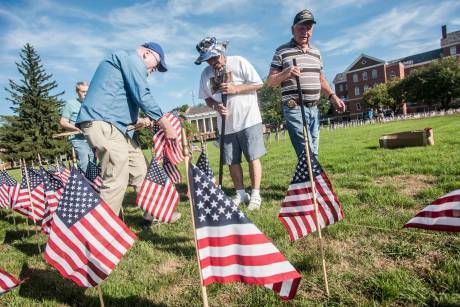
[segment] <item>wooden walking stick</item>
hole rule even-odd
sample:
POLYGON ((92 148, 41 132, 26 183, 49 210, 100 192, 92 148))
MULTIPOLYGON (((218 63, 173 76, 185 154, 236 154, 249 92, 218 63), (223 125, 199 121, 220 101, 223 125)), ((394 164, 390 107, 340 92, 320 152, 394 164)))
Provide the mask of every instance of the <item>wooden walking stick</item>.
MULTIPOLYGON (((219 172, 218 186, 222 187, 223 176, 224 148, 225 133, 226 119, 226 115, 221 115, 220 144, 220 149, 219 172)), ((220 70, 215 72, 216 76, 216 80, 220 80, 223 82, 222 83, 227 81, 227 77, 226 66, 225 64, 220 70)), ((223 107, 227 107, 227 94, 221 94, 223 107)))
POLYGON ((98 291, 98 293, 100 304, 101 307, 104 307, 105 305, 104 303, 102 291, 100 285, 97 285, 96 287, 98 291))
MULTIPOLYGON (((302 94, 299 75, 295 77, 296 81, 298 94, 298 102, 301 107, 302 118, 304 139, 305 146, 305 150, 307 161, 309 177, 311 181, 311 188, 315 213, 316 223, 320 245, 320 249, 322 261, 322 265, 324 281, 325 283, 326 293, 329 298, 330 295, 327 274, 325 257, 324 252, 324 245, 322 237, 320 224, 319 219, 319 215, 315 183, 312 170, 310 152, 310 148, 308 131, 306 127, 306 120, 302 94)), ((293 61, 293 65, 297 66, 296 60, 294 57, 293 61)))
POLYGON ((189 195, 189 200, 191 212, 194 237, 195 247, 198 265, 200 277, 200 281, 202 293, 203 305, 205 307, 209 307, 208 303, 207 290, 206 286, 203 285, 203 280, 201 267, 200 260, 199 251, 196 234, 196 229, 194 213, 193 205, 193 201, 191 197, 190 191, 191 191, 190 187, 189 174, 189 167, 191 159, 191 151, 189 151, 186 136, 185 129, 182 129, 182 137, 183 151, 187 181, 187 186, 189 195))
MULTIPOLYGON (((35 212, 30 188, 30 184, 27 167, 25 160, 24 158, 23 160, 23 164, 25 172, 27 186, 30 204, 30 205, 32 209, 32 216, 35 226, 37 226, 37 223, 35 217, 35 212)), ((35 229, 35 235, 37 243, 39 253, 41 253, 41 249, 38 238, 38 231, 36 227, 34 227, 35 229)))

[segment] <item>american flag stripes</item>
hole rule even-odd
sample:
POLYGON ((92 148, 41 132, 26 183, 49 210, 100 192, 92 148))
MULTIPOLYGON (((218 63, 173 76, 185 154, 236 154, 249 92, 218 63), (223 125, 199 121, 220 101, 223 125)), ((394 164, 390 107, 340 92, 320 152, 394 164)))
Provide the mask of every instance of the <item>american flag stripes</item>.
MULTIPOLYGON (((305 150, 299 158, 295 173, 290 184, 286 195, 282 203, 282 207, 279 213, 278 217, 288 231, 291 240, 294 241, 311 233, 317 230, 316 223, 316 217, 314 208, 311 179, 309 178, 305 150)), ((341 205, 326 174, 313 154, 310 154, 317 198, 319 221, 321 229, 344 218, 344 213, 341 205)))
POLYGON ((407 222, 404 227, 425 229, 432 230, 436 230, 454 232, 460 232, 460 189, 451 192, 443 196, 436 200, 415 215, 416 216, 407 222))
POLYGON ((69 175, 70 175, 70 170, 61 165, 55 166, 51 165, 48 167, 48 171, 54 176, 60 180, 64 186, 67 183, 69 175))
POLYGON ((26 171, 24 167, 22 170, 22 179, 20 187, 16 201, 13 205, 13 209, 19 213, 24 215, 35 222, 39 222, 43 219, 46 207, 46 203, 44 190, 44 186, 42 177, 39 173, 32 169, 27 169, 27 172, 29 180, 29 187, 28 188, 27 182, 26 171), (30 196, 29 193, 29 188, 30 186, 30 196))
POLYGON ((179 163, 184 159, 182 147, 181 123, 179 118, 174 112, 164 114, 164 117, 168 119, 173 127, 176 131, 178 137, 175 142, 169 143, 166 138, 163 130, 156 124, 153 128, 154 135, 153 138, 153 143, 155 151, 155 159, 159 162, 163 157, 163 155, 166 155, 171 163, 175 165, 179 163))
POLYGON ((101 283, 112 271, 137 238, 119 218, 115 215, 111 209, 98 195, 77 170, 72 168, 68 183, 65 189, 55 215, 45 252, 45 258, 48 263, 56 268, 63 276, 72 280, 82 287, 93 287, 101 283))
POLYGON ((0 173, 0 208, 9 208, 9 200, 8 193, 3 172, 2 170, 0 173))
POLYGON ((56 210, 58 206, 59 201, 62 195, 64 188, 60 180, 57 179, 42 167, 41 171, 43 179, 44 185, 45 196, 47 205, 45 211, 44 216, 41 227, 43 232, 49 234, 53 219, 53 215, 56 210))
POLYGON ((179 196, 174 185, 168 177, 164 170, 159 165, 155 159, 151 160, 147 173, 136 199, 136 204, 142 209, 147 212, 159 221, 167 223, 171 221, 172 215, 176 208, 179 201, 179 196))
POLYGON ((3 171, 2 174, 3 179, 3 183, 1 187, 0 188, 0 194, 2 198, 6 203, 6 206, 11 209, 16 202, 20 188, 16 180, 12 177, 5 171, 3 171))
POLYGON ((268 239, 239 209, 222 190, 218 188, 211 182, 209 177, 196 167, 189 164, 189 181, 195 221, 199 259, 203 280, 205 286, 215 282, 220 283, 239 282, 264 285, 277 293, 285 300, 291 299, 295 296, 301 277, 295 269, 268 239))
POLYGON ((173 165, 169 160, 166 155, 163 158, 163 168, 165 172, 168 176, 172 183, 177 184, 175 183, 180 183, 182 179, 180 172, 176 165, 173 165))
POLYGON ((1 295, 13 289, 18 286, 24 282, 17 279, 13 276, 4 270, 0 268, 0 295, 1 295))

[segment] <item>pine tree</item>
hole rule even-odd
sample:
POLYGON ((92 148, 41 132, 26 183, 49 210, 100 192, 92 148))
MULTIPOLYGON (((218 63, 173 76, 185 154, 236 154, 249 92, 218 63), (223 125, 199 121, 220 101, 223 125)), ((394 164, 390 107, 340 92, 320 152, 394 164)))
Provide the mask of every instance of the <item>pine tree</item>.
POLYGON ((12 109, 16 115, 10 116, 3 116, 4 125, 0 126, 0 147, 7 151, 3 155, 3 159, 14 160, 21 158, 28 160, 32 159, 36 160, 39 153, 43 158, 51 158, 58 154, 66 152, 70 148, 65 139, 52 139, 51 135, 62 131, 59 124, 60 114, 60 109, 62 102, 60 98, 64 92, 60 92, 54 95, 50 93, 59 86, 55 81, 51 81, 52 75, 45 72, 40 57, 35 50, 32 45, 27 43, 20 52, 21 63, 16 62, 17 69, 22 77, 19 82, 9 79, 9 88, 4 88, 11 96, 6 99, 13 103, 12 109))

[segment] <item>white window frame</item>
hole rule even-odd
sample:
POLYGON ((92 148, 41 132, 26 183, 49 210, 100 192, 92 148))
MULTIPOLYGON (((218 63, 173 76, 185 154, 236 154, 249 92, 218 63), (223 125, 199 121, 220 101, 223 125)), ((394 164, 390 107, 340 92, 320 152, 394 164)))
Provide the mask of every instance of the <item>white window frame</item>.
POLYGON ((343 92, 343 84, 340 84, 339 87, 339 91, 342 92, 343 92))
POLYGON ((457 54, 456 50, 456 46, 451 46, 449 50, 450 51, 450 55, 456 55, 457 54))
POLYGON ((353 82, 356 83, 358 82, 358 75, 359 74, 355 73, 353 75, 353 82))
POLYGON ((360 94, 360 87, 359 86, 355 86, 355 90, 354 93, 355 91, 355 96, 359 96, 360 94))
POLYGON ((367 92, 369 89, 369 87, 366 83, 363 88, 363 93, 367 92))
POLYGON ((373 69, 372 72, 372 79, 377 79, 378 77, 378 73, 377 69, 373 69))
POLYGON ((362 74, 362 79, 364 80, 368 80, 368 78, 367 71, 363 71, 362 74))

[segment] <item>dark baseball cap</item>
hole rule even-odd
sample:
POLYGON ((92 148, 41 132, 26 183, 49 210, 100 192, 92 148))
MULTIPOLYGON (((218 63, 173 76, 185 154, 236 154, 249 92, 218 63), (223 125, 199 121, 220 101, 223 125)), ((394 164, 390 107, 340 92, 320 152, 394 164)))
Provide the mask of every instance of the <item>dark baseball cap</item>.
POLYGON ((163 50, 161 46, 158 44, 154 42, 149 42, 142 45, 142 46, 151 50, 157 53, 160 57, 160 61, 158 69, 158 71, 162 72, 166 72, 167 71, 167 67, 165 61, 165 55, 163 50))
POLYGON ((314 24, 316 24, 316 22, 313 15, 311 11, 305 9, 297 13, 294 18, 293 25, 294 26, 300 23, 307 22, 311 22, 314 24))

